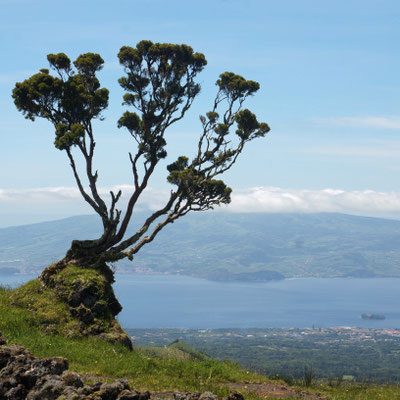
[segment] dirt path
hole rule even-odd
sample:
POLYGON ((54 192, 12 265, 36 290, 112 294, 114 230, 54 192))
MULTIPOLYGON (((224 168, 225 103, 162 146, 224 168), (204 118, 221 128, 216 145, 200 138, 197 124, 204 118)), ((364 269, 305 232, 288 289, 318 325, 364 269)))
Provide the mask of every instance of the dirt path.
POLYGON ((265 397, 273 399, 293 399, 316 400, 327 400, 326 398, 306 391, 302 391, 296 390, 285 384, 276 382, 268 382, 264 383, 230 383, 226 385, 233 390, 247 391, 255 393, 261 397, 265 397))
MULTIPOLYGON (((270 399, 288 399, 319 400, 328 400, 327 398, 320 395, 314 394, 304 390, 297 390, 283 383, 276 382, 255 383, 226 383, 225 385, 229 387, 233 391, 239 391, 244 394, 245 391, 254 393, 261 397, 264 397, 270 399)), ((151 392, 151 399, 156 400, 172 399, 174 392, 172 391, 162 391, 160 392, 151 392)), ((91 383, 102 380, 107 380, 107 378, 103 377, 81 374, 84 381, 90 381, 91 383)), ((114 379, 108 378, 109 381, 114 379)))

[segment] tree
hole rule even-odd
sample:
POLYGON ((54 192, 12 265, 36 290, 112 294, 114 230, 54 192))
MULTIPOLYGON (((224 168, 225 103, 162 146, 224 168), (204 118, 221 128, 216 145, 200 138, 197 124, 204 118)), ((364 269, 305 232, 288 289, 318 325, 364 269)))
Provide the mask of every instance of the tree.
POLYGON ((269 130, 267 123, 260 123, 252 112, 242 107, 245 99, 258 91, 259 84, 230 72, 222 73, 216 83, 217 93, 210 111, 200 118, 202 128, 194 157, 181 156, 169 165, 167 179, 174 187, 165 206, 150 215, 135 234, 126 237, 127 228, 138 200, 147 186, 150 178, 159 162, 166 157, 166 131, 173 124, 183 118, 200 91, 200 85, 194 80, 207 63, 203 54, 194 52, 188 45, 164 44, 140 41, 135 48, 126 46, 121 48, 117 58, 127 74, 118 81, 125 91, 123 104, 133 107, 134 111, 125 111, 118 122, 118 127, 127 129, 133 140, 135 150, 129 153, 134 187, 124 212, 117 207, 122 193, 111 191, 108 202, 100 196, 97 184, 98 174, 93 165, 96 145, 92 121, 103 118, 102 113, 108 107, 109 91, 101 87, 96 73, 101 70, 104 62, 99 54, 90 53, 82 54, 73 62, 63 53, 49 54, 47 58, 54 75, 48 69, 44 69, 22 82, 16 84, 12 94, 16 108, 32 121, 39 117, 46 119, 53 124, 55 132, 54 146, 67 154, 77 186, 82 196, 102 220, 103 234, 96 240, 74 240, 64 258, 44 273, 42 279, 70 263, 78 265, 96 267, 125 258, 131 259, 145 244, 150 243, 163 228, 191 211, 203 211, 230 202, 231 189, 221 180, 215 179, 232 167, 248 142, 266 135, 269 130), (84 167, 80 170, 77 158, 82 158, 84 167))

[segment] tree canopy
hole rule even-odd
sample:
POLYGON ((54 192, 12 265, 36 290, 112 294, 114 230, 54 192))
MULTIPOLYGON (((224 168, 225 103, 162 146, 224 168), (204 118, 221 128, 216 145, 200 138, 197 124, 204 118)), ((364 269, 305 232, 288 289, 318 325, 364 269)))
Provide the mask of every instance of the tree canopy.
POLYGON ((167 180, 173 187, 164 206, 150 215, 139 229, 131 236, 126 235, 135 207, 159 161, 167 157, 167 128, 183 118, 200 91, 200 85, 194 80, 207 64, 204 54, 194 52, 191 46, 141 41, 135 47, 123 46, 118 53, 119 61, 126 74, 118 82, 124 90, 123 104, 131 107, 131 111, 124 112, 116 124, 120 128, 125 128, 133 140, 132 150, 128 155, 131 162, 133 190, 124 209, 118 207, 122 192, 111 192, 108 200, 100 196, 97 184, 98 174, 93 165, 96 143, 92 122, 96 119, 102 119, 109 100, 109 90, 102 87, 95 73, 102 69, 104 61, 99 54, 90 53, 82 54, 73 62, 63 53, 47 55, 51 70, 43 69, 24 81, 16 84, 12 94, 16 107, 28 119, 33 121, 38 117, 46 119, 52 123, 54 128, 54 144, 57 149, 66 153, 77 185, 82 196, 103 221, 103 234, 96 240, 74 240, 62 262, 67 263, 74 260, 84 265, 94 265, 127 257, 131 259, 146 244, 152 241, 164 227, 191 211, 204 211, 231 201, 231 189, 218 177, 233 166, 247 143, 268 133, 269 127, 265 122, 258 122, 256 115, 243 107, 244 101, 259 90, 259 84, 231 72, 223 72, 216 82, 217 92, 210 110, 200 117, 201 128, 198 143, 193 158, 183 155, 167 166, 167 180), (82 158, 84 167, 79 169, 78 158, 82 158))

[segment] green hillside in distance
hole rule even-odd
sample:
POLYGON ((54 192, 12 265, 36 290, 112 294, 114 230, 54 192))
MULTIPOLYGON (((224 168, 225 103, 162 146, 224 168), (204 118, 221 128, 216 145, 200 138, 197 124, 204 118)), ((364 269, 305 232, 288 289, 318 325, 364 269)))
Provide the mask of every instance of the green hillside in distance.
MULTIPOLYGON (((161 232, 154 242, 143 248, 132 263, 127 261, 116 264, 119 272, 134 271, 144 273, 175 273, 216 280, 232 281, 236 280, 257 281, 295 277, 400 277, 400 221, 376 218, 355 216, 333 213, 303 214, 276 214, 209 212, 189 215, 161 232)), ((56 221, 0 229, 0 271, 11 271, 6 268, 18 268, 28 272, 39 272, 47 265, 63 256, 72 239, 95 238, 100 231, 100 221, 94 216, 79 216, 56 221)), ((138 214, 136 227, 145 218, 146 214, 138 214)))
POLYGON ((169 344, 168 348, 171 349, 177 349, 189 355, 192 359, 202 361, 209 359, 211 358, 208 356, 196 350, 192 347, 190 346, 186 343, 178 339, 169 344))

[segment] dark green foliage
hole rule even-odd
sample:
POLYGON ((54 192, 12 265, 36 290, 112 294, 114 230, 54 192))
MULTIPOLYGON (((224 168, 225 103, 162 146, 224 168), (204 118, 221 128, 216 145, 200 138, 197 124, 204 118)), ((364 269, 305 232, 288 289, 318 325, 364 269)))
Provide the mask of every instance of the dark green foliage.
MULTIPOLYGON (((59 77, 50 75, 49 70, 44 69, 21 83, 17 83, 13 91, 14 102, 18 109, 29 119, 33 120, 37 117, 44 118, 52 122, 57 132, 59 123, 64 126, 63 133, 68 134, 74 124, 81 124, 84 128, 90 123, 92 119, 100 117, 101 112, 108 106, 108 89, 100 88, 100 84, 94 73, 102 68, 103 61, 98 54, 89 53, 79 56, 74 63, 77 71, 72 70, 70 59, 63 53, 48 55, 48 60, 51 66, 57 73, 59 77)), ((57 140, 62 136, 59 131, 55 143, 57 148, 57 140)), ((74 140, 69 146, 79 144, 74 140)))
POLYGON ((217 85, 219 89, 215 100, 213 109, 200 118, 203 128, 203 133, 200 138, 198 154, 190 164, 187 157, 181 156, 178 160, 167 167, 169 172, 168 181, 178 187, 183 196, 191 205, 192 209, 197 210, 209 209, 216 205, 230 202, 231 189, 225 185, 223 181, 212 179, 229 169, 235 162, 238 156, 243 150, 245 143, 259 137, 265 136, 269 130, 268 124, 258 122, 256 116, 247 109, 241 110, 242 105, 247 96, 251 95, 258 90, 259 84, 253 81, 247 81, 242 76, 227 72, 220 75, 217 85), (236 145, 232 145, 231 138, 227 139, 230 129, 236 124, 236 134, 239 140, 236 145), (222 116, 216 111, 222 107, 222 116))
POLYGON ((83 139, 84 135, 84 129, 82 125, 78 123, 72 124, 69 128, 67 124, 59 123, 56 127, 56 138, 54 143, 56 148, 60 150, 64 150, 71 147, 73 145, 78 145, 81 140, 83 139))
POLYGON ((218 79, 216 83, 219 87, 221 92, 227 97, 233 101, 246 96, 251 95, 258 91, 260 86, 257 82, 248 80, 247 81, 242 77, 231 72, 226 72, 220 75, 220 79, 218 79))
POLYGON ((228 204, 230 200, 231 189, 224 184, 222 180, 207 179, 205 175, 200 173, 195 168, 186 168, 181 170, 177 169, 171 169, 178 167, 183 158, 181 156, 178 161, 168 167, 170 173, 167 179, 171 183, 179 187, 181 193, 181 198, 186 200, 191 203, 192 209, 197 210, 213 208, 214 204, 218 205, 223 203, 228 204))
POLYGON ((256 116, 247 109, 241 111, 236 115, 235 120, 237 122, 238 128, 235 133, 243 140, 250 140, 257 137, 261 137, 268 133, 269 129, 268 125, 264 123, 258 123, 256 116))
POLYGON ((75 66, 79 73, 86 77, 93 77, 97 71, 101 71, 104 61, 99 54, 91 53, 87 53, 79 56, 74 63, 75 66))
POLYGON ((217 81, 218 91, 211 111, 200 117, 202 128, 196 154, 192 161, 184 155, 168 166, 168 182, 175 186, 166 205, 148 217, 140 228, 130 238, 125 235, 135 207, 159 161, 167 156, 166 147, 166 130, 174 123, 182 119, 200 91, 200 84, 194 80, 207 63, 203 54, 194 52, 190 46, 146 41, 141 41, 135 47, 123 46, 117 55, 126 75, 118 80, 124 91, 123 104, 132 107, 135 111, 125 111, 117 123, 119 128, 126 128, 134 140, 134 149, 129 154, 133 176, 134 187, 124 213, 116 207, 122 193, 110 192, 111 200, 109 204, 100 196, 97 186, 98 173, 93 166, 95 143, 92 121, 102 117, 102 113, 108 104, 108 90, 101 87, 96 75, 105 63, 99 54, 90 53, 82 54, 73 62, 63 53, 49 54, 47 58, 56 75, 51 75, 48 69, 41 69, 39 73, 16 85, 13 91, 14 105, 30 120, 40 117, 48 120, 53 124, 55 132, 55 148, 66 152, 78 187, 83 198, 101 218, 103 226, 103 234, 96 240, 74 240, 63 261, 66 265, 71 259, 85 265, 100 265, 104 262, 115 261, 126 257, 130 259, 146 244, 152 241, 165 226, 191 211, 201 211, 211 209, 216 205, 229 203, 231 190, 223 181, 216 178, 232 167, 247 142, 265 135, 269 130, 267 123, 260 123, 252 112, 241 108, 245 99, 258 91, 259 84, 230 72, 223 73, 217 81), (157 220, 163 216, 163 220, 156 225, 148 236, 143 236, 157 220), (83 168, 81 172, 75 158, 80 155, 83 159, 83 168))
POLYGON ((127 76, 119 79, 119 83, 126 92, 124 96, 124 104, 132 106, 141 113, 141 118, 137 113, 125 112, 118 122, 118 127, 126 127, 138 143, 140 152, 145 156, 146 160, 155 162, 167 155, 165 148, 166 142, 163 136, 166 128, 183 117, 197 95, 200 91, 200 85, 194 82, 195 77, 207 63, 203 54, 193 52, 192 48, 186 45, 178 45, 153 43, 149 41, 141 41, 135 48, 123 46, 118 55, 121 64, 125 69, 127 76))
POLYGON ((48 54, 47 59, 52 67, 58 72, 61 73, 61 71, 71 72, 71 63, 69 58, 63 53, 59 53, 57 54, 48 54))

